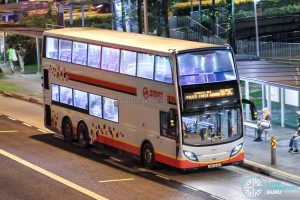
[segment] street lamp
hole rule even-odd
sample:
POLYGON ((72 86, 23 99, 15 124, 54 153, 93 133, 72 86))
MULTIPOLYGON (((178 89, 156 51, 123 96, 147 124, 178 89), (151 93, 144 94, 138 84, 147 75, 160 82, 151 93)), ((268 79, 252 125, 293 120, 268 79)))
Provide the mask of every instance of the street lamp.
POLYGON ((260 0, 255 0, 253 1, 254 5, 254 9, 255 23, 256 40, 256 53, 258 57, 260 56, 259 51, 259 41, 258 30, 257 15, 257 10, 256 5, 259 1, 260 3, 260 0))

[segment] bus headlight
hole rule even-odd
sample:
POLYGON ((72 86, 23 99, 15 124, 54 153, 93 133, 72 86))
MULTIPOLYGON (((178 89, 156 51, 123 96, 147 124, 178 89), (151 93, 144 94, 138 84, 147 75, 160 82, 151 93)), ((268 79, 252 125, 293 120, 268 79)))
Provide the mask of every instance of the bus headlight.
POLYGON ((243 146, 243 143, 242 143, 238 145, 232 149, 230 156, 231 157, 239 153, 241 150, 243 146))
POLYGON ((193 153, 188 151, 183 150, 183 152, 186 158, 188 158, 190 160, 194 161, 198 161, 198 160, 197 156, 193 153))

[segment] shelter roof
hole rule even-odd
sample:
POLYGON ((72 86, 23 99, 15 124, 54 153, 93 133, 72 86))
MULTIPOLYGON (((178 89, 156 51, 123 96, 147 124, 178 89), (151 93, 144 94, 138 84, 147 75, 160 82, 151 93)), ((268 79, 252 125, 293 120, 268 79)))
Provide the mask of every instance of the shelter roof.
POLYGON ((266 61, 238 61, 237 64, 239 72, 240 77, 246 79, 271 85, 275 85, 287 88, 292 88, 300 90, 300 65, 292 64, 287 64, 277 63, 266 61))

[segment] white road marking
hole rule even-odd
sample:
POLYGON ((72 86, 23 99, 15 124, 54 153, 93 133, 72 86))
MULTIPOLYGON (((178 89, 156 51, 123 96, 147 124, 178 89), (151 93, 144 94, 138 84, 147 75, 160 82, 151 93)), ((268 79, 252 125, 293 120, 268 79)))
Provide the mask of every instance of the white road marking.
POLYGON ((183 184, 182 186, 186 187, 187 188, 191 189, 195 191, 196 191, 198 190, 190 186, 183 184))
POLYGON ((32 125, 25 123, 22 124, 29 127, 32 127, 32 125))
POLYGON ((40 167, 18 157, 12 154, 1 149, 0 150, 0 154, 9 158, 19 163, 32 169, 33 170, 38 172, 46 176, 63 184, 69 187, 86 195, 92 198, 99 200, 108 200, 108 199, 93 192, 87 189, 72 182, 65 179, 46 170, 40 167))
POLYGON ((145 172, 153 172, 149 170, 144 168, 138 168, 138 170, 145 172))
POLYGON ((162 176, 161 176, 157 174, 156 175, 156 176, 162 178, 166 180, 171 180, 169 178, 162 176))
POLYGON ((41 129, 38 129, 38 131, 45 133, 46 133, 48 132, 41 129))
POLYGON ((17 119, 10 117, 7 118, 10 119, 14 121, 17 119))
POLYGON ((0 131, 0 133, 7 133, 14 132, 18 132, 18 130, 5 130, 7 131, 3 130, 5 131, 0 131))
POLYGON ((119 162, 123 162, 122 161, 116 158, 112 157, 109 157, 112 159, 119 162))
POLYGON ((133 178, 129 178, 127 179, 121 179, 107 180, 99 181, 100 183, 113 182, 117 182, 126 181, 130 181, 135 180, 133 178))

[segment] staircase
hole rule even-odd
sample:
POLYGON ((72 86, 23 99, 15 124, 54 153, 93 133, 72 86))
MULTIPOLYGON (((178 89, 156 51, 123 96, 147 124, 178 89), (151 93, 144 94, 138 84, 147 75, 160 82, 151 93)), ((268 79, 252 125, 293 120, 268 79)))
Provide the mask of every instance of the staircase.
POLYGON ((203 41, 203 36, 207 36, 211 35, 211 31, 205 27, 200 23, 194 19, 188 16, 175 16, 169 19, 170 35, 171 38, 175 38, 179 39, 195 41, 203 41))

